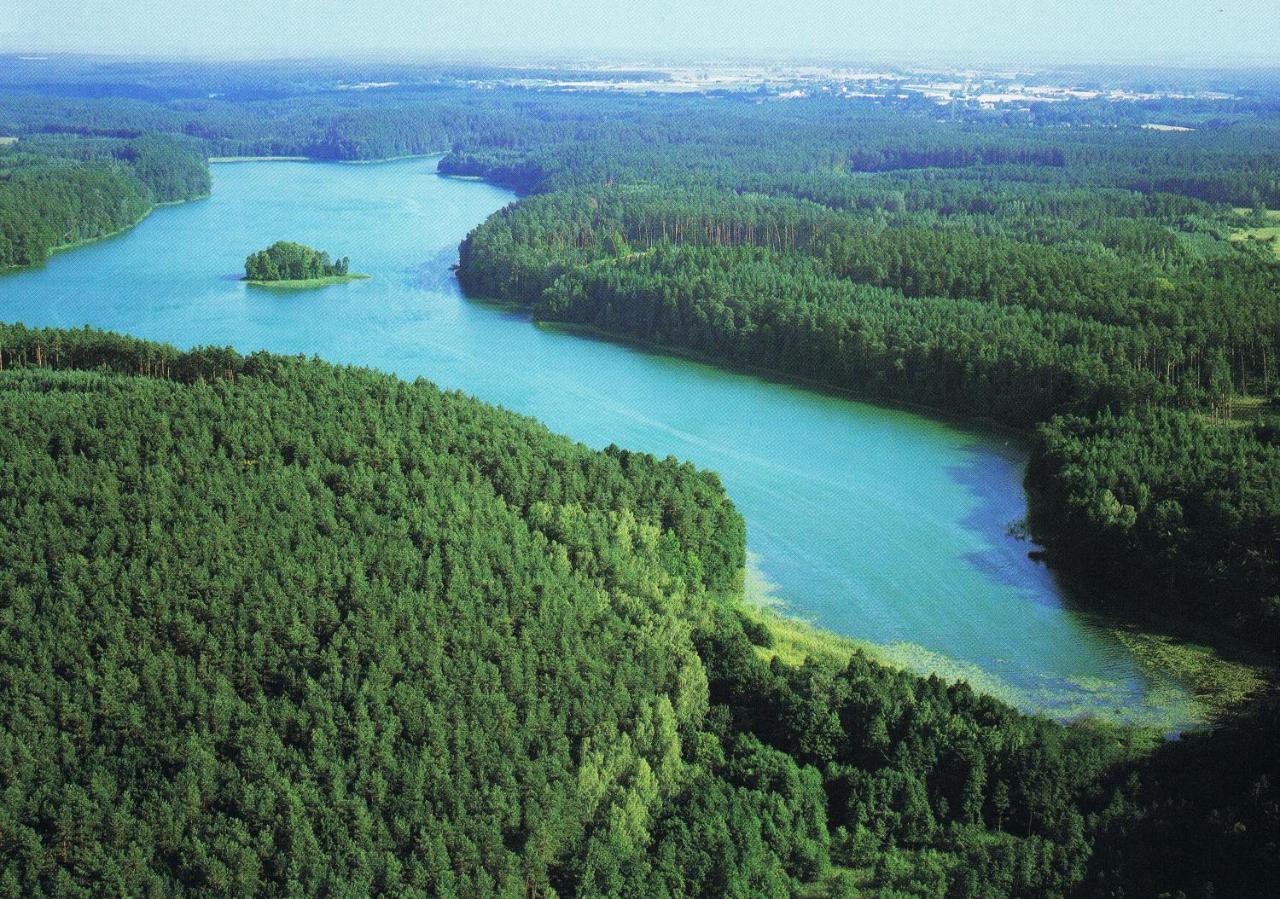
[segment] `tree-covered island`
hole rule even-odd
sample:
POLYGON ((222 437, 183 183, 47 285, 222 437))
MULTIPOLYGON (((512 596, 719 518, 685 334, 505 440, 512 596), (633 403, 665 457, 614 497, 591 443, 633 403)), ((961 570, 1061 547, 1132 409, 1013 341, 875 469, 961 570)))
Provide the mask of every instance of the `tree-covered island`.
POLYGON ((327 253, 294 242, 278 241, 266 249, 252 254, 246 258, 244 280, 252 284, 279 287, 313 287, 367 278, 367 274, 349 273, 349 258, 345 256, 332 261, 327 253))

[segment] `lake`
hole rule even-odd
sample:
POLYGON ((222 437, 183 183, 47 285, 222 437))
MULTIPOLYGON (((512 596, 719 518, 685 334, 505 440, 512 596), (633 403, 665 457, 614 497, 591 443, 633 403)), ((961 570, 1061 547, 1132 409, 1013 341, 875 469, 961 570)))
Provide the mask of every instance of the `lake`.
POLYGON ((432 158, 371 165, 282 162, 216 165, 212 198, 160 210, 122 236, 56 255, 46 267, 0 276, 0 320, 43 326, 93 326, 186 346, 211 344, 313 355, 432 381, 527 415, 592 446, 616 445, 686 459, 718 472, 748 524, 750 594, 828 629, 868 642, 879 656, 919 671, 962 677, 1022 707, 1069 719, 1084 714, 1178 729, 1195 721, 1195 708, 1183 687, 1142 666, 1103 622, 1074 610, 1050 571, 1027 557, 1034 546, 1008 532, 1026 512, 1021 483, 1027 450, 1018 437, 962 426, 532 324, 524 314, 463 298, 449 269, 466 232, 514 197, 490 184, 439 177, 432 158), (245 256, 283 238, 351 257, 351 267, 373 278, 302 293, 264 290, 240 283, 245 256))

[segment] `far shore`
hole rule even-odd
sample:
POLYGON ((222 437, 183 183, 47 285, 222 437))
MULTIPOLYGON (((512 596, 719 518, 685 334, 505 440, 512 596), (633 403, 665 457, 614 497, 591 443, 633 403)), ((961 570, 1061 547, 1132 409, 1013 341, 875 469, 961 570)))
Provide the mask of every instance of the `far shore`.
POLYGON ((207 161, 211 164, 264 161, 309 161, 308 157, 302 156, 228 156, 224 157, 209 157, 207 161))
POLYGON ((359 159, 333 160, 342 164, 355 165, 374 165, 383 163, 440 157, 445 155, 449 151, 441 150, 431 152, 415 154, 408 154, 372 159, 359 159))
POLYGON ((368 165, 417 159, 433 158, 445 155, 446 151, 442 150, 425 153, 402 155, 372 159, 321 159, 312 157, 295 155, 277 156, 231 156, 209 157, 207 161, 211 164, 251 162, 332 162, 353 165, 368 165))

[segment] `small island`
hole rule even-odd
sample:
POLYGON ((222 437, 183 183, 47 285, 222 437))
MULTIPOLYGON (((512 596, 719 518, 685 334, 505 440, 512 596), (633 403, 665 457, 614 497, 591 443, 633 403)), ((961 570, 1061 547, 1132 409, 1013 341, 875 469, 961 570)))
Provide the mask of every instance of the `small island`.
POLYGON ((349 258, 345 257, 331 261, 329 254, 298 243, 278 241, 266 249, 252 254, 246 258, 244 280, 253 285, 277 288, 310 288, 368 278, 367 274, 349 273, 349 258))

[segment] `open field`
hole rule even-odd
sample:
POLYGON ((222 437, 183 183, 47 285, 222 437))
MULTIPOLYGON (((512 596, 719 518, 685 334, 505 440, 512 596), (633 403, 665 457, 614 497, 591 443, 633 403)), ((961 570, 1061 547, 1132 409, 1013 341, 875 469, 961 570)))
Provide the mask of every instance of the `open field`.
POLYGON ((1280 258, 1280 210, 1270 210, 1266 213, 1268 218, 1277 223, 1273 225, 1236 230, 1231 236, 1232 241, 1262 241, 1270 244, 1274 253, 1280 258))

